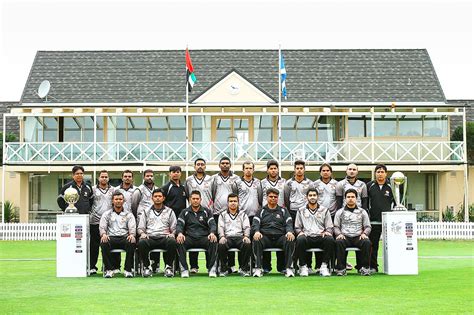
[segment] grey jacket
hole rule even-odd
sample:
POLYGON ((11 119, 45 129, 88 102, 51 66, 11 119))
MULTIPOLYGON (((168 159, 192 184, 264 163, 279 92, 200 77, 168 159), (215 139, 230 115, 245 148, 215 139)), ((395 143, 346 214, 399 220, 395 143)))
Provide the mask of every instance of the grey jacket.
POLYGON ((336 237, 341 234, 345 236, 351 237, 355 237, 359 236, 363 233, 368 236, 371 231, 371 226, 369 218, 367 211, 362 208, 357 207, 354 209, 350 209, 346 206, 337 211, 334 220, 334 233, 336 237))
POLYGON ((245 212, 238 211, 234 216, 228 211, 219 214, 218 225, 218 233, 219 237, 250 237, 250 224, 248 216, 245 212))
POLYGON ((105 234, 109 236, 116 236, 121 237, 131 235, 136 236, 136 222, 134 217, 132 213, 127 211, 123 211, 117 214, 114 210, 107 210, 102 216, 100 221, 99 230, 101 236, 105 234))
POLYGON ((323 206, 319 206, 314 213, 306 206, 300 209, 297 213, 295 221, 295 231, 297 236, 302 231, 305 235, 313 237, 321 235, 321 233, 326 232, 333 233, 333 224, 330 212, 327 208, 323 206))
POLYGON ((138 231, 138 235, 145 233, 149 236, 161 237, 170 235, 171 234, 175 234, 177 221, 176 217, 172 209, 165 206, 161 211, 157 211, 153 206, 141 213, 139 218, 138 231))

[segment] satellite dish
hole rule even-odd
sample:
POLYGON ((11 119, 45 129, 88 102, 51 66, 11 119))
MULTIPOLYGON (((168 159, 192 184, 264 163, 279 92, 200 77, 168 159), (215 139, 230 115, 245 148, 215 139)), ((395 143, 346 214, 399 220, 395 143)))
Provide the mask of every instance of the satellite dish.
POLYGON ((47 80, 43 80, 45 81, 42 81, 38 88, 38 92, 37 93, 40 98, 43 99, 47 96, 50 90, 51 85, 49 81, 47 80))

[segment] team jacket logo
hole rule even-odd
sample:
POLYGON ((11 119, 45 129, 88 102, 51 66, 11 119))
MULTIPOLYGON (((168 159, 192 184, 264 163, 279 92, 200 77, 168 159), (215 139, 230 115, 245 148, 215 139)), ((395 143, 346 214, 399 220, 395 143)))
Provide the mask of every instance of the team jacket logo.
POLYGON ((280 215, 278 214, 276 214, 276 218, 279 219, 280 219, 280 215))

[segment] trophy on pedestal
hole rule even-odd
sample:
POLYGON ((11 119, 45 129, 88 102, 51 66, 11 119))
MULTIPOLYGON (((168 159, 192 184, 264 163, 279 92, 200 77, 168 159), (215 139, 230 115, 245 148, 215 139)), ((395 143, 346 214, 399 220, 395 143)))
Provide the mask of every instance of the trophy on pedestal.
POLYGON ((394 211, 407 211, 407 209, 403 204, 403 203, 405 199, 407 188, 407 178, 402 172, 396 171, 398 172, 394 172, 390 178, 390 182, 395 201, 395 204, 393 208, 394 211), (403 185, 403 196, 401 201, 400 193, 400 186, 403 185))
POLYGON ((79 200, 79 195, 76 189, 75 189, 71 186, 65 190, 63 199, 64 199, 67 204, 68 202, 68 206, 65 210, 65 214, 74 214, 78 213, 78 209, 73 205, 79 200))

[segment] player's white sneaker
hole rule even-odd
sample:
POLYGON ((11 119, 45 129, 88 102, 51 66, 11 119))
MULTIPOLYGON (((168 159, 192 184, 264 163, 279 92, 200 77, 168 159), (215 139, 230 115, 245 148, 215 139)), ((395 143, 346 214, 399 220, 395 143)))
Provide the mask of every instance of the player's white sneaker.
POLYGON ((114 276, 116 274, 120 274, 121 273, 120 269, 115 269, 113 270, 114 276))
POLYGON ((181 273, 181 278, 189 278, 189 271, 187 270, 182 270, 181 273))
POLYGON ((291 268, 288 268, 287 270, 286 268, 285 277, 294 277, 294 273, 292 269, 291 268))
POLYGON ((370 275, 370 270, 368 268, 362 267, 360 270, 360 274, 363 276, 370 276, 371 274, 370 275))
POLYGON ((238 271, 238 270, 235 266, 231 266, 233 267, 230 267, 230 273, 237 273, 238 271))
POLYGON ((166 277, 169 277, 170 278, 174 276, 174 273, 171 267, 172 266, 166 266, 164 273, 165 278, 166 277))
POLYGON ((261 268, 257 268, 254 270, 253 277, 262 277, 263 275, 262 270, 261 268))
POLYGON ((191 274, 197 274, 199 271, 199 269, 197 268, 191 268, 190 271, 191 274))
POLYGON ((241 276, 244 277, 249 277, 250 275, 251 274, 247 271, 242 270, 241 272, 241 276))
POLYGON ((351 265, 351 264, 347 262, 346 265, 346 270, 352 270, 353 269, 353 265, 351 265))
POLYGON ((323 263, 320 268, 320 276, 327 277, 331 276, 331 274, 327 266, 327 264, 323 263))
POLYGON ((97 274, 97 269, 95 268, 93 268, 89 270, 89 275, 92 275, 97 274))
POLYGON ((344 270, 336 270, 336 275, 339 276, 346 276, 346 269, 342 269, 344 270))
POLYGON ((300 276, 303 277, 307 277, 309 274, 309 269, 305 264, 304 266, 300 266, 299 273, 300 276))
POLYGON ((378 272, 375 268, 369 268, 369 270, 370 274, 374 274, 378 272))
POLYGON ((216 268, 214 267, 212 267, 209 271, 209 277, 214 278, 218 277, 217 276, 216 268))
POLYGON ((105 270, 104 278, 111 278, 115 275, 114 274, 113 270, 107 270, 106 272, 105 270))
POLYGON ((128 271, 125 270, 124 273, 125 278, 133 278, 134 276, 132 272, 128 271))
POLYGON ((143 277, 152 277, 152 272, 150 268, 144 268, 143 273, 143 277))

